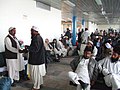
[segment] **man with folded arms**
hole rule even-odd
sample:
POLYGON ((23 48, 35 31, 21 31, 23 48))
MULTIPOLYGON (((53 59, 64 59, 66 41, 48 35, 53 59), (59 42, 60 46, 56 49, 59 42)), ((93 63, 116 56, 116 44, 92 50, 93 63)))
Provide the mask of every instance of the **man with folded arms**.
POLYGON ((99 68, 101 72, 104 76, 105 83, 108 87, 112 87, 112 90, 120 90, 120 46, 116 46, 113 48, 113 52, 112 55, 103 59, 99 61, 99 68))

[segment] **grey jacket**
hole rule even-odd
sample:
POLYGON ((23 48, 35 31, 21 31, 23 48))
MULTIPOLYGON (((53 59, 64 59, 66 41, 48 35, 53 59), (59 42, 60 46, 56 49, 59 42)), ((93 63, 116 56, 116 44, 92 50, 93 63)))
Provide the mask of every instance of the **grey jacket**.
MULTIPOLYGON (((89 76, 91 81, 96 81, 97 80, 98 72, 98 64, 96 60, 92 58, 91 57, 89 61, 88 68, 89 76)), ((76 57, 75 59, 70 62, 70 65, 73 71, 75 72, 76 69, 79 63, 82 58, 83 57, 76 57)))

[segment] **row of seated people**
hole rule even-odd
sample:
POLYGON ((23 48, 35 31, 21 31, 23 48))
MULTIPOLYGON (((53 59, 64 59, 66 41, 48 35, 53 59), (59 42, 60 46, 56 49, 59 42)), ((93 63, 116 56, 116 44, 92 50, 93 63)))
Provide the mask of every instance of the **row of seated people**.
MULTIPOLYGON (((57 61, 59 61, 59 57, 64 57, 72 54, 73 55, 83 55, 83 52, 86 46, 92 47, 93 51, 93 57, 98 61, 103 58, 110 55, 112 50, 113 45, 111 44, 113 44, 111 39, 109 39, 109 38, 105 40, 105 39, 100 36, 97 36, 93 39, 89 40, 89 42, 85 44, 81 43, 80 44, 76 44, 76 46, 72 46, 71 39, 72 38, 68 39, 67 36, 65 36, 59 40, 55 39, 54 38, 52 42, 49 42, 49 39, 46 39, 45 42, 46 55, 48 59, 49 57, 48 61, 52 61, 52 59, 50 57, 54 56, 54 59, 57 61)), ((118 43, 115 43, 119 45, 120 40, 119 39, 115 41, 118 43)))
POLYGON ((59 62, 61 57, 65 57, 69 55, 70 55, 71 51, 72 52, 74 53, 73 49, 74 51, 74 46, 70 45, 72 46, 68 45, 67 44, 67 48, 63 43, 62 40, 53 39, 53 41, 51 42, 49 42, 49 39, 45 39, 45 43, 44 44, 46 52, 46 58, 48 62, 53 61, 53 60, 57 62, 59 62))
POLYGON ((52 59, 54 59, 50 57, 54 56, 55 57, 54 60, 59 62, 59 60, 62 55, 65 56, 67 52, 67 51, 63 46, 62 48, 62 44, 59 48, 58 45, 58 43, 56 39, 53 39, 53 43, 52 41, 50 44, 49 39, 45 39, 45 44, 44 44, 46 52, 46 57, 48 62, 53 61, 52 59))

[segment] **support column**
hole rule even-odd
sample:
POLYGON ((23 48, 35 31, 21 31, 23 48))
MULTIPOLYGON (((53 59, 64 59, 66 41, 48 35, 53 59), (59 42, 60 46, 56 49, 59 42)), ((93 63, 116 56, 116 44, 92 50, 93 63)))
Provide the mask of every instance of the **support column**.
POLYGON ((72 27, 72 45, 75 46, 76 44, 76 34, 77 27, 76 23, 77 25, 76 20, 76 16, 73 16, 72 27))
POLYGON ((82 22, 82 29, 85 30, 85 21, 83 17, 82 22))

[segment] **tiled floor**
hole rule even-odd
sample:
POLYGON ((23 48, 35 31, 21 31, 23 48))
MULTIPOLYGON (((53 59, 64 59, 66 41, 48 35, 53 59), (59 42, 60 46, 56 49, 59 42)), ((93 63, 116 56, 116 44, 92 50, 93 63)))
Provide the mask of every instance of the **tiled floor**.
MULTIPOLYGON (((69 64, 71 60, 73 60, 74 57, 65 57, 67 58, 63 58, 59 61, 61 62, 53 62, 49 64, 48 63, 47 69, 47 73, 45 77, 44 78, 44 87, 39 90, 76 90, 76 87, 74 86, 69 85, 69 81, 67 73, 69 73, 67 72, 71 70, 71 69, 69 64)), ((16 87, 11 87, 11 90, 31 90, 32 86, 32 82, 29 80, 30 81, 21 82, 23 83, 18 83, 16 87)), ((104 89, 105 88, 101 89, 90 89, 93 90, 112 90, 110 89, 104 89)), ((97 88, 99 87, 102 88, 101 86, 102 85, 97 85, 97 88)))
MULTIPOLYGON (((71 70, 70 66, 69 65, 70 61, 74 58, 73 57, 69 57, 67 58, 63 58, 59 61, 61 62, 55 62, 48 64, 47 71, 47 73, 45 77, 44 78, 44 87, 40 90, 76 90, 76 87, 69 85, 69 80, 67 74, 67 72, 71 70)), ((16 87, 11 87, 11 90, 31 90, 32 86, 32 82, 30 81, 26 81, 24 82, 18 83, 16 87)))

